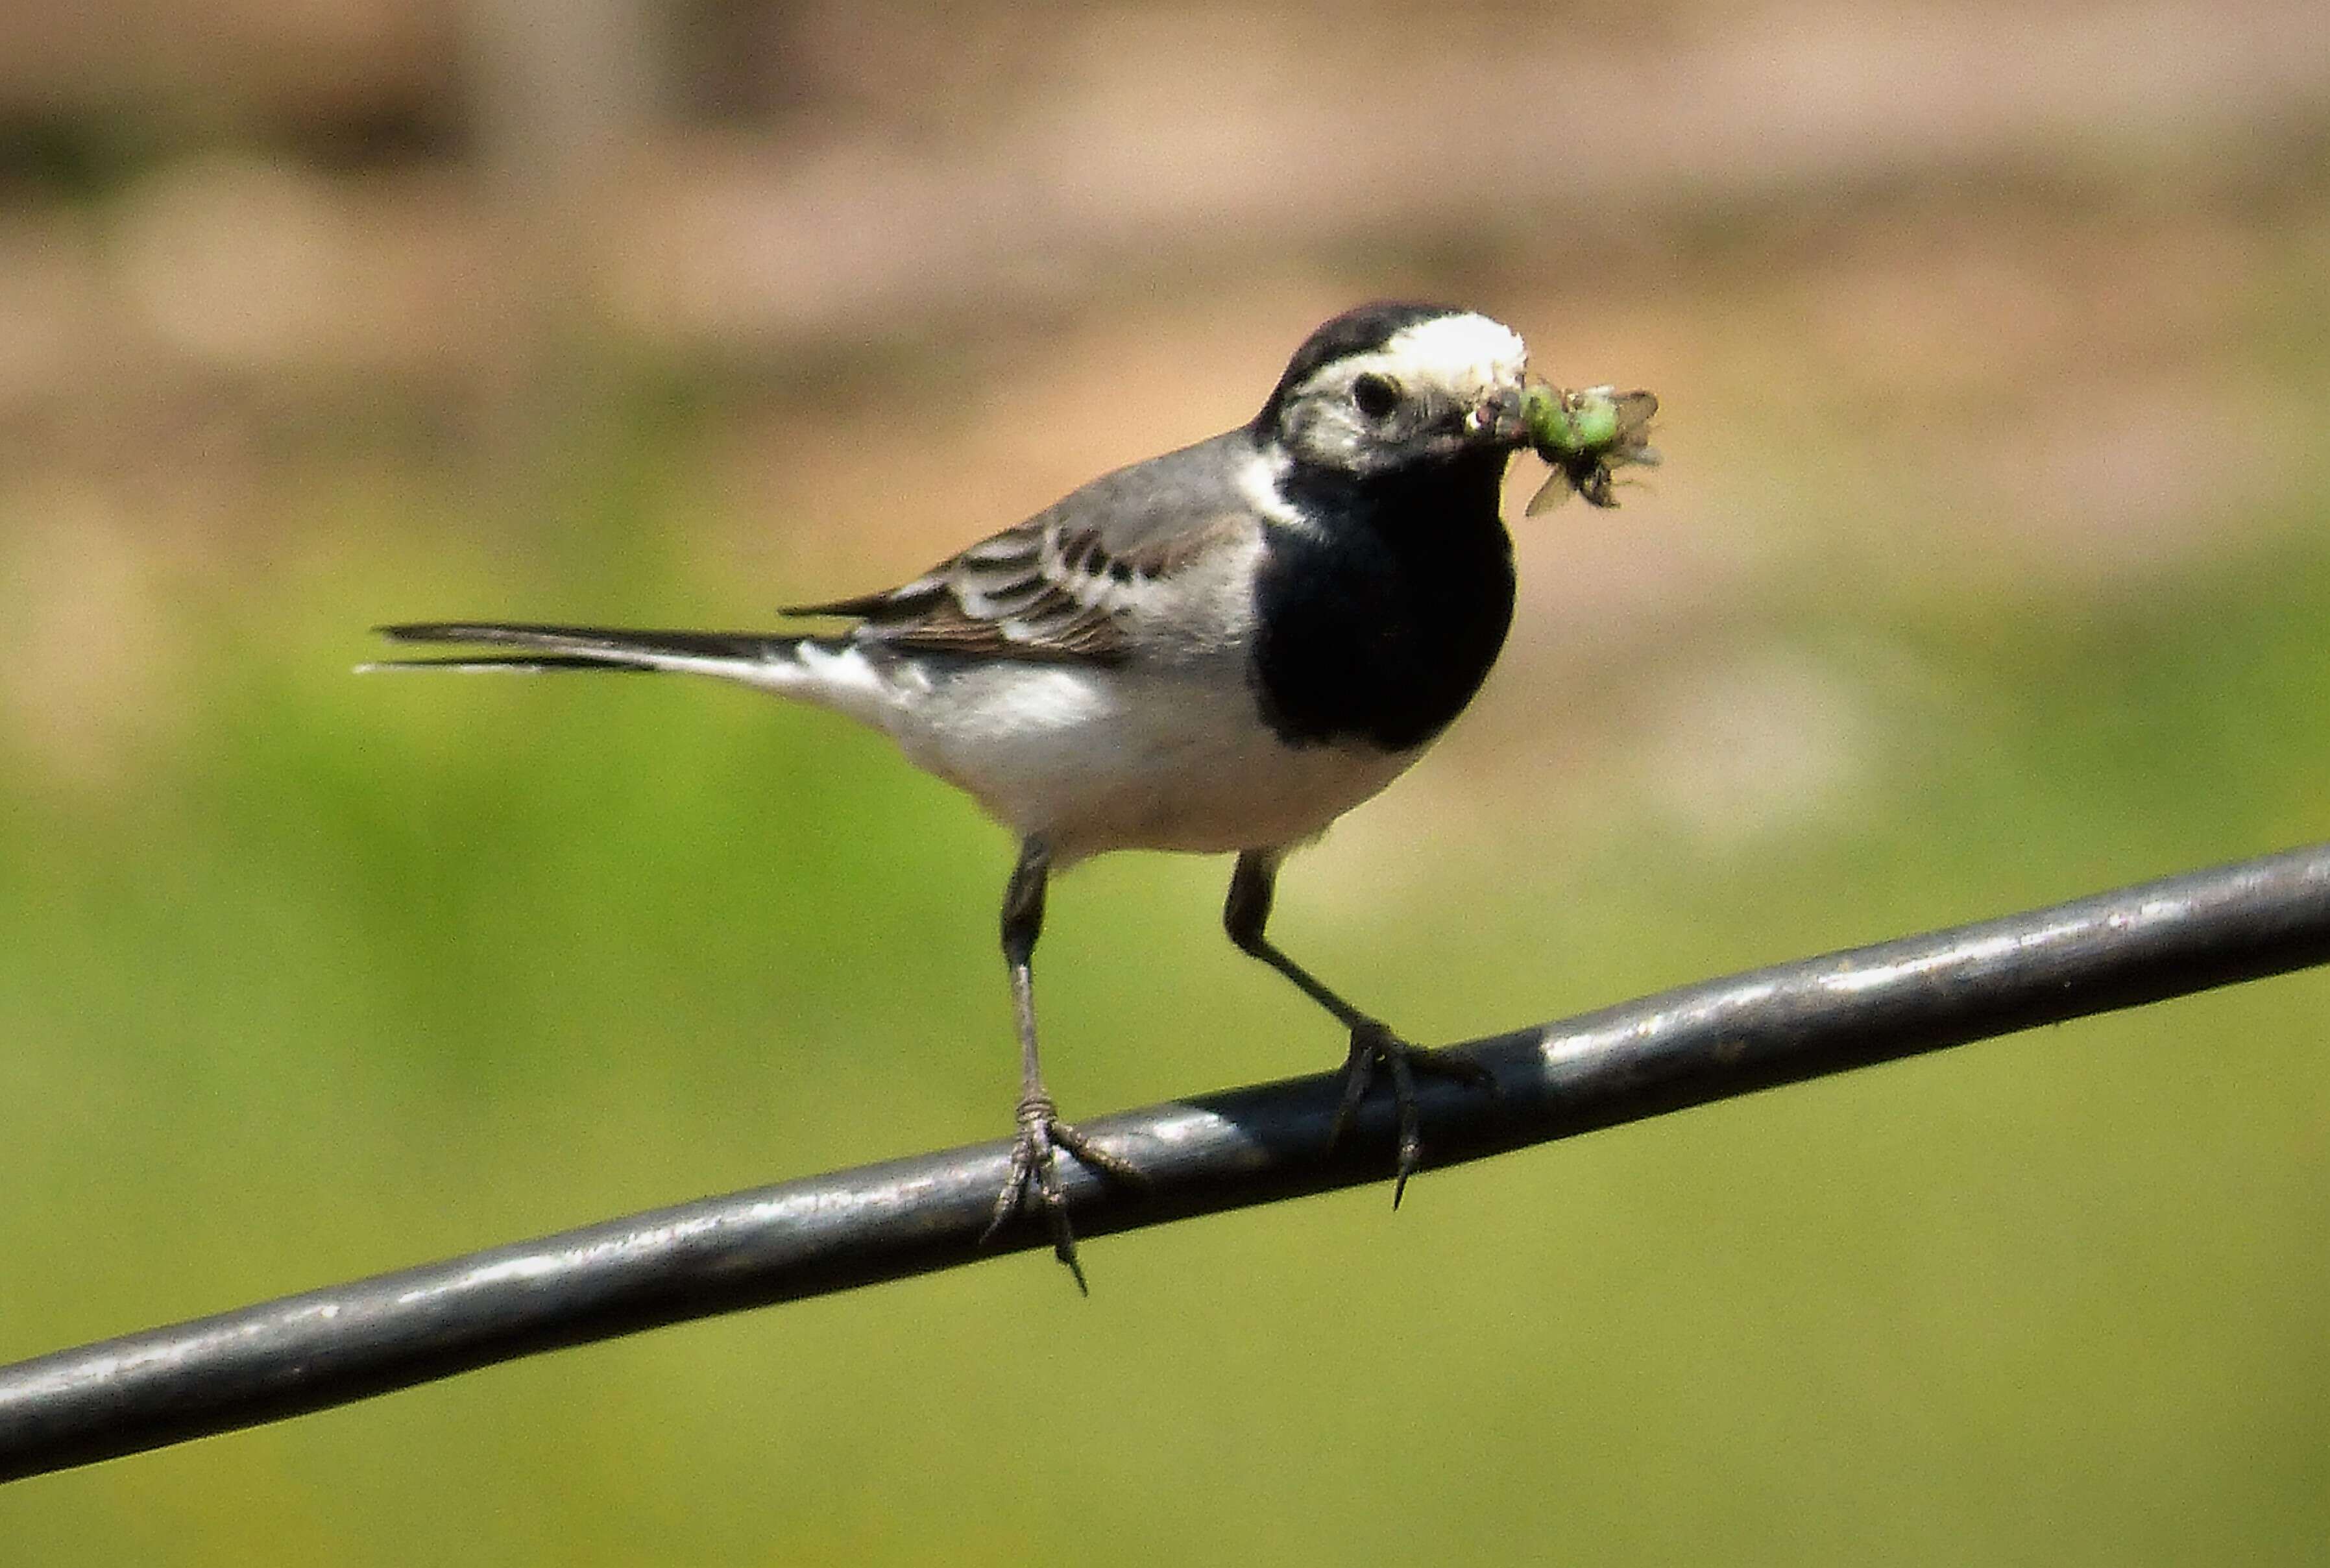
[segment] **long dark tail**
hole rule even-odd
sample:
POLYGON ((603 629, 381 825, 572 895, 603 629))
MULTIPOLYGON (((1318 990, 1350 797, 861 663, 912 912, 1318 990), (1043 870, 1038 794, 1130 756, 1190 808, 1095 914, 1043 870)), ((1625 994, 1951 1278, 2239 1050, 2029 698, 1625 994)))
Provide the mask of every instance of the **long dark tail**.
POLYGON ((360 669, 431 668, 526 672, 584 668, 687 673, 734 681, 830 709, 882 729, 900 695, 886 665, 848 636, 817 637, 781 631, 743 632, 646 629, 488 622, 427 622, 391 625, 376 628, 385 638, 404 644, 476 645, 515 651, 384 661, 360 669))
POLYGON ((369 670, 413 667, 517 670, 601 669, 700 673, 749 680, 775 667, 793 663, 802 638, 776 632, 723 632, 485 622, 424 622, 388 625, 375 628, 380 635, 401 644, 473 645, 527 650, 520 653, 471 654, 379 661, 360 667, 369 670))

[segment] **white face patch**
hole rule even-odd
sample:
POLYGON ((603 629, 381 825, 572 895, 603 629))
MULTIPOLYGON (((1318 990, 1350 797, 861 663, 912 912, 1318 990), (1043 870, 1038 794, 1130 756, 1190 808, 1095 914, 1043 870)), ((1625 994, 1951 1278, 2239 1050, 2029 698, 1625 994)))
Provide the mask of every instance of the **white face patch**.
POLYGON ((1324 364, 1293 391, 1281 418, 1282 435, 1289 448, 1304 459, 1363 474, 1449 450, 1463 439, 1454 433, 1464 415, 1520 390, 1527 367, 1527 345, 1511 328, 1476 313, 1459 313, 1424 319, 1397 332, 1377 351, 1345 355, 1324 364), (1396 388, 1398 402, 1392 411, 1360 408, 1354 390, 1363 378, 1380 378, 1396 388))
POLYGON ((1519 335, 1502 325, 1475 313, 1436 317, 1413 325, 1394 335, 1381 352, 1345 362, 1358 373, 1370 368, 1416 389, 1443 392, 1451 401, 1473 401, 1519 382, 1527 366, 1527 348, 1519 335))
POLYGON ((1487 317, 1469 313, 1431 318, 1402 329, 1374 353, 1347 356, 1326 364, 1297 390, 1298 397, 1321 392, 1345 393, 1360 375, 1372 373, 1389 377, 1406 391, 1453 404, 1467 405, 1520 382, 1527 367, 1526 344, 1511 329, 1487 317))

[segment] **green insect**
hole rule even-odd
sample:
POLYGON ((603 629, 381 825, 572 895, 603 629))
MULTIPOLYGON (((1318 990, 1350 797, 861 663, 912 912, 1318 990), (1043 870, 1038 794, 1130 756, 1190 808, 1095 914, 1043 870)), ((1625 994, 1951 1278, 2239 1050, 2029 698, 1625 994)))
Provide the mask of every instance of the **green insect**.
POLYGON ((1537 454, 1556 470, 1526 506, 1526 515, 1534 515, 1557 505, 1574 491, 1596 507, 1615 507, 1613 468, 1627 466, 1656 466, 1660 454, 1647 443, 1648 427, 1659 406, 1655 395, 1646 391, 1619 392, 1608 385, 1572 391, 1540 383, 1527 388, 1522 411, 1537 454))

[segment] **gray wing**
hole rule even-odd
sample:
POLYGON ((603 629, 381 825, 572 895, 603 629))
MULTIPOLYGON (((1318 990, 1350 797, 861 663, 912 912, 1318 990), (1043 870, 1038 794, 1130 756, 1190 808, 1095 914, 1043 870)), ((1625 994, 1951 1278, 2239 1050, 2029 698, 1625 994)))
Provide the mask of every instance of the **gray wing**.
POLYGON ((788 615, 852 617, 861 621, 858 636, 896 648, 1041 659, 1111 661, 1126 651, 1130 623, 1157 583, 1188 568, 1214 546, 1257 527, 1251 505, 1236 487, 1242 466, 1257 460, 1242 430, 1115 471, 1084 486, 1026 522, 977 543, 908 583, 875 594, 786 609, 788 615))

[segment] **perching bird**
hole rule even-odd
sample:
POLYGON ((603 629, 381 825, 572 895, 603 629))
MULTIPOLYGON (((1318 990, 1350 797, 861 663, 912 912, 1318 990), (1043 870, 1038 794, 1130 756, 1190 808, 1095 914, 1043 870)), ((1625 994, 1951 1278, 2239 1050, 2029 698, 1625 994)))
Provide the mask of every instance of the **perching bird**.
POLYGON ((783 611, 855 620, 840 633, 666 631, 469 621, 401 624, 379 628, 397 642, 482 645, 521 651, 409 662, 466 668, 623 668, 714 675, 836 710, 889 733, 912 762, 963 789, 1020 838, 1000 920, 1023 1072, 1014 1155, 990 1234, 1031 1201, 1044 1208, 1057 1256, 1083 1284, 1055 1159, 1060 1149, 1111 1179, 1139 1176, 1059 1119, 1039 1069, 1030 967, 1051 873, 1097 853, 1125 848, 1236 854, 1223 922, 1236 946, 1281 972, 1350 1030, 1339 1136, 1380 1067, 1390 1077, 1401 1117, 1395 1203, 1421 1151, 1412 1079, 1420 1071, 1484 1082, 1478 1066, 1409 1045, 1287 958, 1264 934, 1281 859, 1406 770, 1470 701, 1501 648, 1513 609, 1516 576, 1499 504, 1508 458, 1528 439, 1521 411, 1527 350, 1517 334, 1482 315, 1427 305, 1373 304, 1334 317, 1311 334, 1249 424, 1104 476, 896 589, 783 611))

